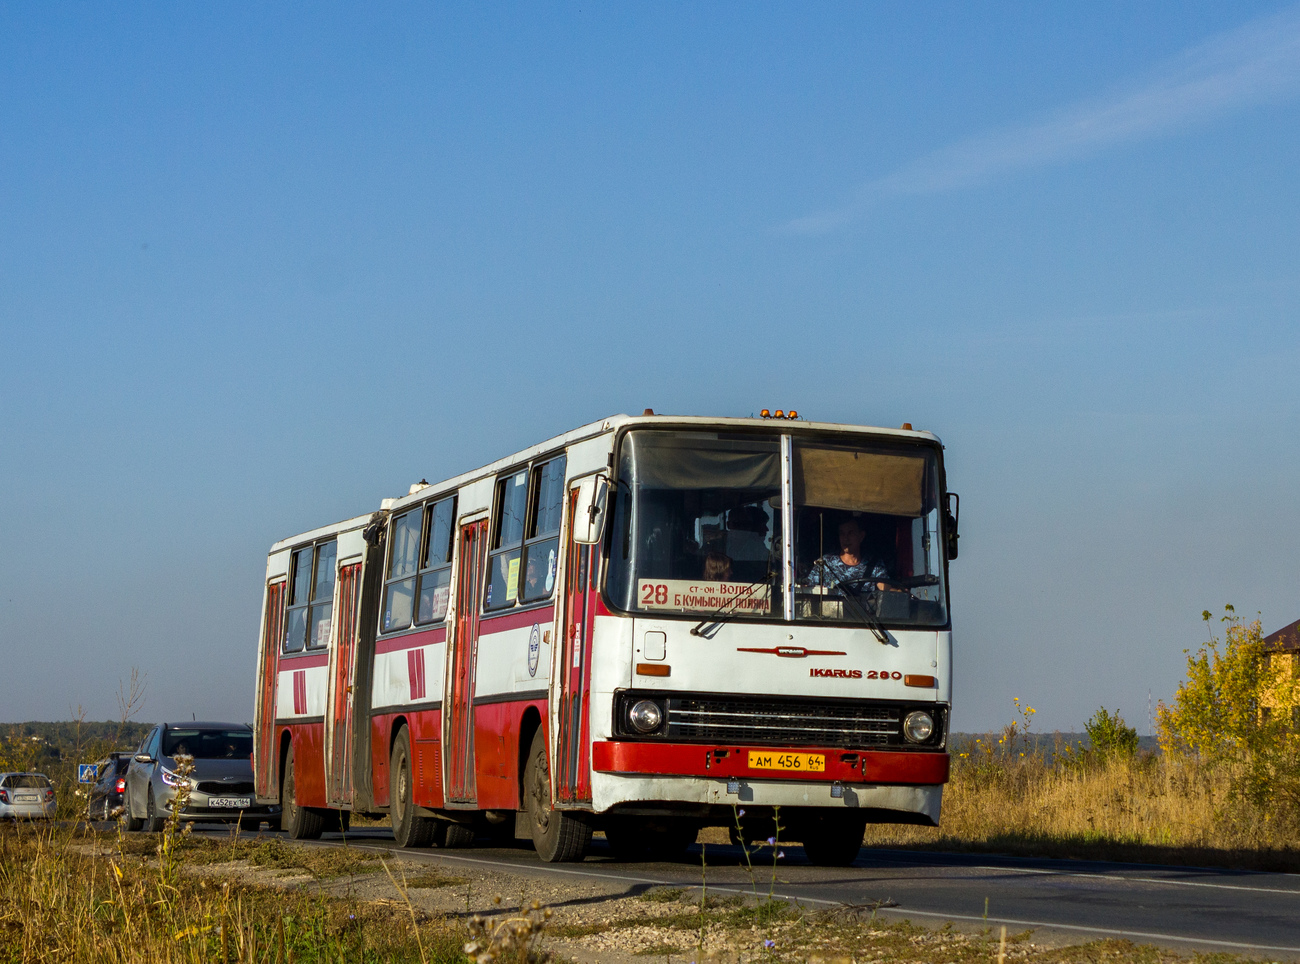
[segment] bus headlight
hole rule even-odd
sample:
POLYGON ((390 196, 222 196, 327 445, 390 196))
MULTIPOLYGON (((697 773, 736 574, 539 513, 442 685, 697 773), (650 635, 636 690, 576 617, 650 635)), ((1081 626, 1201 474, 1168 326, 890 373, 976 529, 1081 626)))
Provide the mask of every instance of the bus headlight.
POLYGON ((914 743, 921 743, 927 740, 934 732, 934 721, 931 715, 924 711, 917 710, 907 714, 903 722, 903 734, 908 741, 914 743))
POLYGON ((628 712, 628 722, 633 729, 640 733, 647 734, 659 729, 663 721, 663 712, 659 704, 652 700, 644 699, 638 701, 632 705, 628 712))

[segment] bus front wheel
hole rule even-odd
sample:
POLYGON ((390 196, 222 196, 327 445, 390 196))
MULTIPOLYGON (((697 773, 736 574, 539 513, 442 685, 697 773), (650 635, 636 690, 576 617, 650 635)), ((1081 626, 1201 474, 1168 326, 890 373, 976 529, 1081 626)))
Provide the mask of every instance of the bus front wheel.
POLYGON ((539 856, 546 862, 575 862, 583 859, 592 834, 591 824, 580 814, 551 808, 551 785, 544 728, 539 728, 534 735, 528 758, 525 793, 534 845, 539 856))
POLYGON ((865 831, 866 819, 846 811, 823 811, 802 818, 799 831, 804 847, 805 854, 810 863, 816 866, 831 866, 842 867, 851 865, 857 857, 861 848, 865 831))

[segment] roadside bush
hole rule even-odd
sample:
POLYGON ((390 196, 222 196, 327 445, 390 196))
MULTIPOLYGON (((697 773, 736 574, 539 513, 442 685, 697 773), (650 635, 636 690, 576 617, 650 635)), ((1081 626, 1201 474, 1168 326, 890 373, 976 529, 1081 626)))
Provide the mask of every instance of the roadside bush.
POLYGON ((1117 709, 1112 715, 1102 706, 1084 726, 1093 751, 1101 758, 1118 757, 1132 757, 1137 751, 1139 740, 1136 729, 1127 725, 1117 709))

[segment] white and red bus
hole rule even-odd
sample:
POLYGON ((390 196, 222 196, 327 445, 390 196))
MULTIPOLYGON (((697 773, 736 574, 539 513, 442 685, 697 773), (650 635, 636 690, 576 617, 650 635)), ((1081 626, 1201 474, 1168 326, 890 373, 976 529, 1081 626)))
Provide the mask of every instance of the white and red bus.
POLYGON ((595 829, 621 857, 678 852, 706 825, 736 826, 765 838, 779 819, 782 839, 801 841, 813 863, 844 864, 856 857, 866 822, 937 823, 947 773, 952 650, 947 563, 957 554, 956 499, 946 488, 942 443, 931 433, 773 418, 669 417, 647 414, 595 422, 469 473, 382 502, 378 511, 280 541, 268 554, 256 701, 255 769, 258 801, 280 804, 289 834, 305 838, 347 822, 350 811, 388 815, 401 846, 467 846, 481 835, 530 838, 546 861, 580 860, 595 829))

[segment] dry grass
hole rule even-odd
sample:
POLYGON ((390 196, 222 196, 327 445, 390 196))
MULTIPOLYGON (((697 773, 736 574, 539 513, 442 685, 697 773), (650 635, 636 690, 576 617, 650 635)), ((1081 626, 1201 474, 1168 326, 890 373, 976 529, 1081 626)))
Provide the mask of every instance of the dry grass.
POLYGON ((1232 866, 1256 869, 1300 871, 1299 828, 1294 815, 1253 806, 1230 793, 1234 775, 1225 768, 1202 767, 1189 760, 1152 754, 1095 759, 1060 745, 1054 754, 1021 753, 1013 742, 1009 751, 992 737, 957 748, 951 781, 945 790, 940 828, 924 828, 881 825, 868 827, 866 845, 989 851, 1046 856, 1232 866))
MULTIPOLYGON (((277 964, 291 960, 308 964, 328 961, 448 964, 463 962, 463 931, 440 920, 416 922, 400 907, 344 901, 300 890, 288 891, 212 881, 199 876, 169 872, 167 861, 129 853, 102 854, 104 838, 54 827, 0 828, 0 962, 109 962, 113 964, 191 964, 213 961, 277 964)), ((181 846, 175 853, 181 865, 197 850, 181 846)), ((148 837, 157 848, 160 837, 148 837)))

